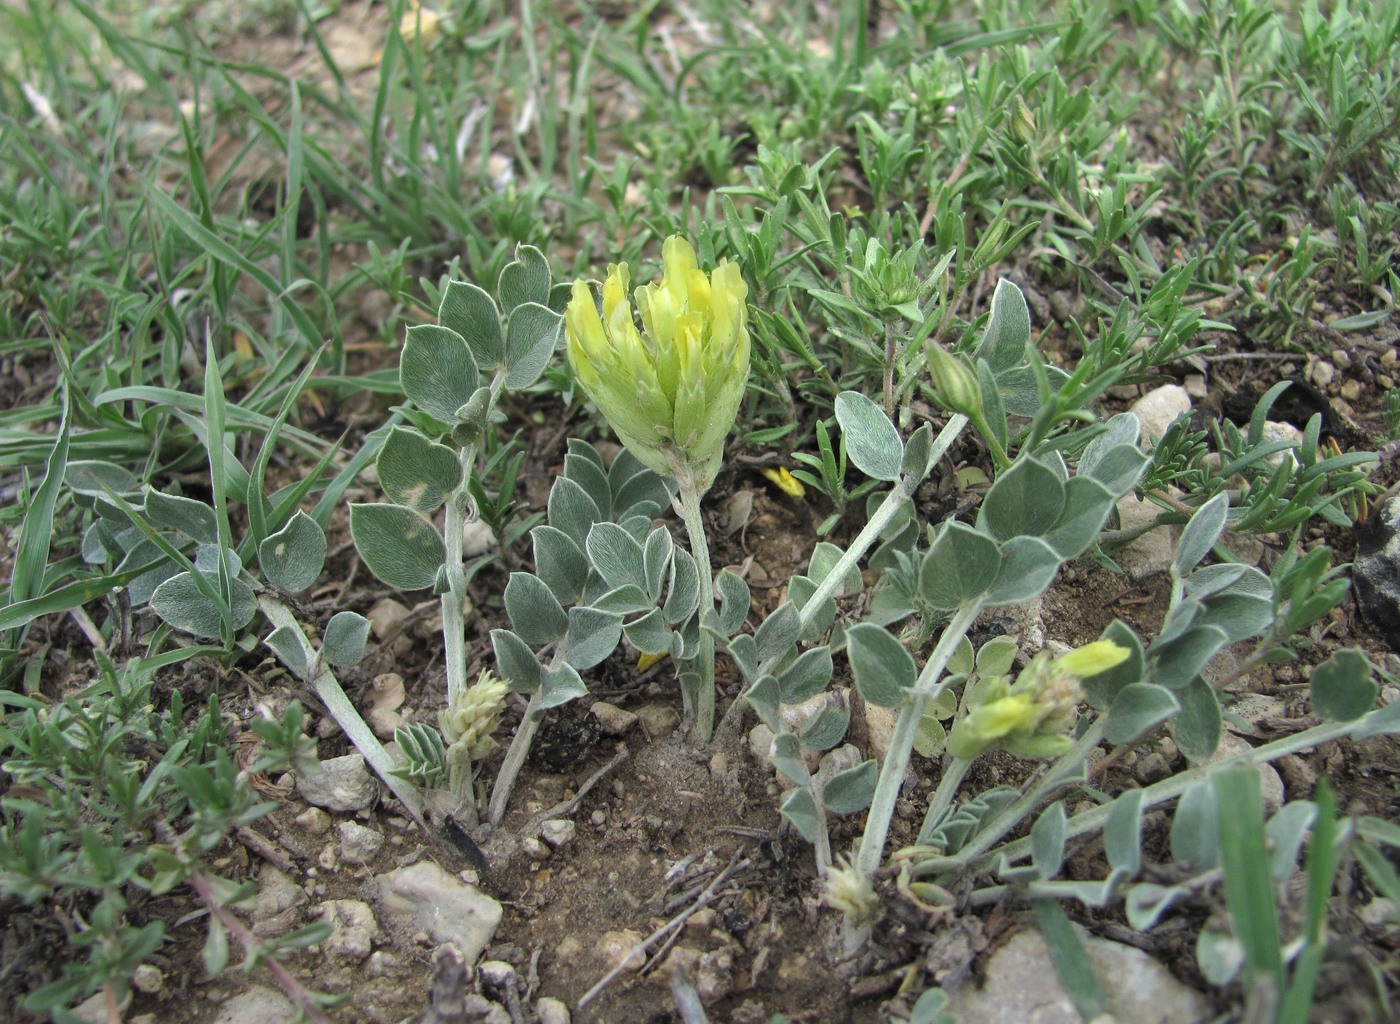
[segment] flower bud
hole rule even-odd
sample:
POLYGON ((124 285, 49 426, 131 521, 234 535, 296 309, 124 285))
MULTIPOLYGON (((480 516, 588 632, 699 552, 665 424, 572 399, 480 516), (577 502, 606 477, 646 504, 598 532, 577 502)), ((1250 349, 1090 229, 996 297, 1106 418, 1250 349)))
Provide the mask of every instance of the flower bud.
POLYGON ((963 360, 930 342, 926 347, 926 352, 930 374, 936 395, 952 411, 973 418, 980 414, 982 406, 982 395, 976 375, 963 360))
POLYGON ((495 744, 492 734, 499 723, 507 690, 505 683, 497 679, 488 671, 483 671, 474 685, 463 690, 452 707, 439 713, 439 726, 449 747, 464 753, 472 760, 478 760, 490 752, 495 744))
POLYGON ((746 285, 737 265, 724 260, 709 276, 699 269, 695 251, 681 236, 673 236, 664 243, 662 280, 636 288, 634 295, 642 325, 639 331, 627 293, 631 273, 625 263, 611 266, 603 285, 601 313, 586 282, 576 281, 565 315, 567 351, 576 380, 599 408, 621 440, 645 466, 704 491, 713 482, 749 376, 750 346, 746 323, 746 285))

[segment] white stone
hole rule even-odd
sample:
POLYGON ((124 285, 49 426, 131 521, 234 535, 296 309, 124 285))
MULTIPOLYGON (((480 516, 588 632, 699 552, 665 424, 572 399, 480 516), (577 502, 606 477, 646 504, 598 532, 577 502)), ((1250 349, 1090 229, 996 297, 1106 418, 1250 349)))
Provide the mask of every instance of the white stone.
MULTIPOLYGON (((1262 763, 1256 766, 1259 776, 1261 801, 1265 816, 1270 816, 1282 807, 1285 793, 1282 778, 1272 764, 1262 763)), ((1206 763, 1215 764, 1236 758, 1253 756, 1253 748, 1245 739, 1226 731, 1215 753, 1206 763)))
POLYGON ((291 877, 270 865, 264 864, 258 876, 258 889, 253 916, 253 932, 260 937, 273 937, 287 932, 299 923, 300 907, 307 902, 306 893, 291 877))
MULTIPOLYGON (((982 987, 967 983, 952 993, 947 1011, 962 1024, 1080 1024, 1081 1018, 1069 994, 1064 990, 1044 939, 1036 928, 1025 928, 999 947, 987 962, 982 987)), ((1176 980, 1165 967, 1139 949, 1080 933, 1093 969, 1116 1020, 1123 1022, 1151 1022, 1155 1024, 1202 1024, 1214 1017, 1210 1003, 1200 993, 1176 980)))
POLYGON ((160 993, 164 988, 164 977, 161 971, 153 965, 140 963, 133 974, 132 983, 136 990, 144 994, 153 995, 160 993))
POLYGON ((331 924, 332 932, 324 942, 324 948, 331 956, 360 961, 371 954, 374 940, 379 930, 372 910, 367 903, 355 900, 330 900, 322 904, 322 915, 331 924))
POLYGON ((632 728, 638 721, 638 717, 635 713, 625 710, 605 701, 598 701, 593 704, 590 709, 591 714, 599 721, 603 733, 610 736, 622 736, 632 728))
POLYGON ((474 962, 490 941, 502 919, 503 911, 500 903, 430 862, 425 861, 376 876, 374 886, 386 925, 392 922, 410 932, 423 931, 436 943, 453 942, 468 963, 474 962))
POLYGON ((381 640, 400 625, 410 614, 410 610, 401 603, 389 598, 385 598, 376 603, 365 616, 371 621, 371 631, 375 638, 381 640))
POLYGON ((495 549, 497 543, 495 535, 488 524, 480 520, 465 523, 463 527, 463 556, 469 558, 478 556, 495 549))
POLYGON ((574 821, 567 819, 549 819, 541 824, 541 838, 548 844, 557 849, 572 841, 576 832, 576 826, 574 821))
POLYGON ((299 795, 309 803, 335 812, 351 812, 367 808, 377 796, 377 788, 367 769, 364 758, 356 751, 344 756, 321 761, 317 770, 304 774, 297 779, 296 785, 299 795))
POLYGON ((594 947, 594 956, 610 970, 626 958, 625 971, 636 972, 641 970, 647 960, 644 951, 636 948, 641 942, 643 938, 640 933, 632 930, 612 930, 600 935, 594 947))
POLYGON ((340 838, 340 852, 342 859, 351 864, 368 864, 384 845, 384 836, 377 831, 355 822, 343 822, 338 827, 340 838))
MULTIPOLYGON (((1120 547, 1116 546, 1108 553, 1132 580, 1140 581, 1168 571, 1175 555, 1175 539, 1181 528, 1156 526, 1120 547)), ((1119 500, 1117 506, 1121 530, 1131 532, 1144 527, 1156 518, 1161 509, 1154 504, 1137 498, 1130 493, 1119 500)))
POLYGON ((534 1009, 540 1024, 571 1024, 571 1016, 567 1004, 555 997, 543 997, 536 1001, 534 1009))
POLYGON ((1128 410, 1137 415, 1140 422, 1144 441, 1154 442, 1160 439, 1173 421, 1180 415, 1191 410, 1191 399, 1185 388, 1179 385, 1169 384, 1157 388, 1142 396, 1128 410))
POLYGON ((282 993, 266 987, 255 985, 222 1004, 213 1024, 291 1024, 298 1019, 298 1010, 282 993))

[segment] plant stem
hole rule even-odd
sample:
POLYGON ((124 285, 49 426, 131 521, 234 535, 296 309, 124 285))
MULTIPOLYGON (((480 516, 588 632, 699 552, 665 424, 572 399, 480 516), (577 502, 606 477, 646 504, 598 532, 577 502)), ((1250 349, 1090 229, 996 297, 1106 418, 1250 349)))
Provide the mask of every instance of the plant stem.
POLYGON ((541 706, 542 685, 532 696, 513 737, 493 786, 488 807, 488 823, 494 827, 499 825, 503 817, 518 774, 522 768, 545 709, 541 706))
POLYGON ((475 445, 467 445, 459 453, 463 476, 461 485, 448 498, 445 509, 444 530, 445 559, 448 588, 441 596, 447 693, 447 707, 451 710, 466 686, 465 607, 467 599, 463 552, 463 535, 469 498, 468 487, 475 460, 475 445))
MULTIPOLYGON (((695 560, 702 593, 699 613, 702 623, 715 608, 714 586, 707 540, 700 508, 701 491, 691 483, 681 479, 676 505, 686 529, 691 553, 695 560)), ((695 704, 694 741, 701 744, 708 744, 713 730, 715 707, 715 678, 714 635, 702 627, 700 631, 699 650, 696 661, 700 679, 695 704)))
POLYGON ((866 826, 855 861, 855 868, 864 879, 871 880, 880 864, 899 790, 904 777, 926 701, 937 698, 945 687, 946 680, 940 681, 947 664, 956 650, 959 642, 981 610, 982 603, 975 601, 958 608, 945 629, 914 686, 909 692, 896 723, 868 814, 866 826))
POLYGON ((297 619, 282 602, 264 593, 259 598, 259 607, 274 627, 287 627, 294 632, 302 647, 307 665, 319 664, 318 670, 310 682, 318 697, 358 751, 375 771, 418 824, 427 830, 423 815, 424 805, 419 791, 409 783, 393 774, 396 764, 346 695, 334 674, 320 659, 317 651, 308 643, 297 619))
MULTIPOLYGON (((906 477, 894 487, 818 586, 799 616, 804 634, 823 604, 834 595, 852 569, 856 566, 910 499, 913 492, 924 479, 922 475, 916 478, 906 477)), ((948 421, 934 440, 928 462, 929 467, 936 465, 969 422, 966 416, 956 413, 948 421)), ((746 705, 744 700, 738 699, 728 708, 718 730, 720 736, 726 738, 738 731, 746 705)), ((766 660, 759 668, 758 676, 769 673, 778 659, 766 660)))
POLYGON ((974 759, 954 757, 945 769, 928 807, 919 835, 921 842, 950 805, 974 759))

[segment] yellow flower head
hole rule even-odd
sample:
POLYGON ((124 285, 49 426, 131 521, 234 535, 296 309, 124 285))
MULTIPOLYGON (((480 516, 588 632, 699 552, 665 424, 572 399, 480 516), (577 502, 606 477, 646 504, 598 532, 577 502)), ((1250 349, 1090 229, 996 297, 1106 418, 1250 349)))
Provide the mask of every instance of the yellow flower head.
POLYGON ((748 378, 750 346, 746 323, 746 285, 737 265, 724 260, 709 276, 700 269, 694 249, 682 238, 674 235, 663 243, 663 274, 660 281, 638 287, 633 294, 642 325, 639 331, 627 293, 631 275, 626 263, 611 265, 603 285, 601 312, 586 281, 576 281, 565 315, 567 352, 576 379, 599 408, 621 440, 648 468, 691 482, 703 492, 713 481, 748 378))

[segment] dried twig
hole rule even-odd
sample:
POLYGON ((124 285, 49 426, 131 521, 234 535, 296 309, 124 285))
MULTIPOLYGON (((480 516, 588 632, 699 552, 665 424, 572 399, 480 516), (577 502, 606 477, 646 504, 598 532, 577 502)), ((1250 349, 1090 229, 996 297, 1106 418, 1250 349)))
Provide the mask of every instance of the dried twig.
POLYGON ((745 859, 739 860, 741 853, 736 853, 726 868, 705 889, 692 905, 654 931, 651 935, 627 951, 615 967, 579 999, 577 1006, 580 1010, 591 1001, 625 970, 637 954, 644 954, 652 945, 680 928, 690 916, 712 902, 725 882, 752 867, 752 861, 745 859))

